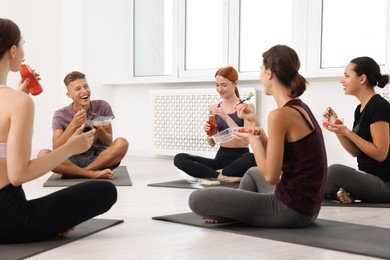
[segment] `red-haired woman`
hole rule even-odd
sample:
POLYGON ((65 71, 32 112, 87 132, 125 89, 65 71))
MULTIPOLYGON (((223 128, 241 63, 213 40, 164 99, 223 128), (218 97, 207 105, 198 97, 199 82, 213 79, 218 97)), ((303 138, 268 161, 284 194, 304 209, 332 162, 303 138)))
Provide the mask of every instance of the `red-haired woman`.
MULTIPOLYGON (((248 143, 239 142, 236 138, 227 142, 219 144, 221 145, 214 159, 197 156, 184 153, 177 154, 174 159, 175 166, 189 175, 196 178, 217 178, 223 182, 240 182, 242 177, 248 169, 256 165, 253 154, 249 152, 248 143)), ((216 89, 221 98, 221 102, 210 105, 209 110, 216 118, 217 131, 219 132, 231 127, 240 127, 250 125, 247 121, 243 120, 238 117, 235 107, 241 100, 237 86, 238 84, 238 74, 236 69, 231 66, 226 66, 219 69, 215 75, 215 83, 216 89)), ((204 126, 204 131, 207 133, 210 129, 210 125, 207 121, 204 126)), ((212 138, 208 138, 208 142, 210 146, 215 146, 215 142, 212 138)), ((254 111, 254 104, 248 104, 254 111)))

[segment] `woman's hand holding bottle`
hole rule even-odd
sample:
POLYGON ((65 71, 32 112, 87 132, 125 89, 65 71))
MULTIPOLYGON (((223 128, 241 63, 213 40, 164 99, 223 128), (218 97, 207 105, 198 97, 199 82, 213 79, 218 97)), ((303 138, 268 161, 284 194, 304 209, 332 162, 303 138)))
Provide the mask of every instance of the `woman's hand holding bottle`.
POLYGON ((34 69, 33 71, 27 64, 21 64, 20 71, 20 72, 23 82, 22 86, 24 84, 26 85, 22 87, 22 91, 26 92, 26 90, 33 95, 37 95, 41 93, 42 93, 43 89, 39 82, 40 78, 38 73, 36 73, 34 69))
POLYGON ((213 115, 213 111, 209 111, 209 118, 207 122, 205 124, 204 128, 208 136, 211 136, 216 134, 217 132, 216 123, 216 119, 214 113, 213 115))

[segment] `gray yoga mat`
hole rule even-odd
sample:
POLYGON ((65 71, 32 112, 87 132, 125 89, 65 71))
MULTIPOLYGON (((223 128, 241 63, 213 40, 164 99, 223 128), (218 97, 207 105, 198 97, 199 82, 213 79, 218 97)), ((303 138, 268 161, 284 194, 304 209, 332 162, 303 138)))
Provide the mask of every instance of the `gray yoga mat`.
POLYGON ((204 185, 194 182, 196 183, 189 182, 185 179, 181 179, 179 180, 169 181, 167 182, 153 183, 147 185, 153 187, 158 187, 177 188, 196 189, 208 188, 213 187, 222 187, 235 188, 235 189, 239 187, 239 183, 222 183, 219 185, 214 186, 204 185))
POLYGON ((306 228, 289 229, 285 228, 262 228, 245 226, 241 224, 233 223, 205 224, 201 217, 192 213, 186 213, 155 217, 151 219, 159 220, 205 228, 233 233, 266 239, 315 247, 374 257, 386 258, 387 260, 390 256, 390 229, 372 226, 348 223, 323 219, 317 219, 313 224, 306 228))
MULTIPOLYGON (((91 180, 92 179, 86 178, 79 178, 61 179, 60 175, 55 173, 53 173, 47 180, 43 185, 43 187, 65 187, 73 185, 79 183, 91 180)), ((115 175, 115 179, 111 180, 107 179, 94 179, 92 180, 105 181, 109 181, 113 183, 114 185, 119 186, 132 186, 132 182, 128 173, 127 168, 126 166, 120 166, 115 169, 114 170, 115 175)))
POLYGON ((44 252, 52 249, 75 241, 82 238, 100 231, 118 224, 123 222, 123 220, 105 219, 91 219, 78 225, 74 231, 70 233, 68 237, 62 238, 57 238, 50 240, 39 242, 28 243, 12 244, 0 244, 0 258, 9 260, 14 259, 24 259, 44 252))
POLYGON ((345 204, 335 200, 324 199, 321 205, 324 206, 331 206, 350 207, 365 207, 384 208, 390 208, 390 203, 374 203, 362 202, 356 201, 350 204, 345 204))

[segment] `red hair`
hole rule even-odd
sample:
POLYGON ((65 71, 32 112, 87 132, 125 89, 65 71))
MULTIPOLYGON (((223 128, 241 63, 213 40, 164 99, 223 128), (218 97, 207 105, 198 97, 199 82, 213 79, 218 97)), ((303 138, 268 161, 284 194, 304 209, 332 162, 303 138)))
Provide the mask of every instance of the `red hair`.
MULTIPOLYGON (((232 66, 224 66, 217 70, 216 74, 215 72, 215 77, 217 76, 221 76, 229 80, 233 83, 239 82, 238 81, 238 73, 236 69, 232 66)), ((237 86, 235 88, 235 93, 237 97, 240 97, 239 92, 237 86)))

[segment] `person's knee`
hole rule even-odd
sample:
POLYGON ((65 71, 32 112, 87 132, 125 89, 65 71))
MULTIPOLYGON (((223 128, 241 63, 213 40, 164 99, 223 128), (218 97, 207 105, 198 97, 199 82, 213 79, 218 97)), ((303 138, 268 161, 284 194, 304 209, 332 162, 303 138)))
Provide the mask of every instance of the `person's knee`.
POLYGON ((344 166, 340 164, 333 164, 328 167, 328 172, 333 172, 337 170, 338 170, 344 166))
POLYGON ((252 167, 250 168, 244 173, 243 178, 241 181, 241 183, 243 183, 247 181, 249 178, 252 182, 253 180, 253 175, 255 174, 259 174, 259 172, 257 168, 258 167, 252 167))
POLYGON ((187 154, 183 153, 178 153, 180 154, 176 154, 174 157, 173 161, 175 166, 179 168, 180 168, 183 162, 187 156, 187 154))
POLYGON ((116 204, 117 198, 117 190, 115 185, 110 182, 104 182, 107 183, 107 188, 108 192, 111 194, 112 202, 111 200, 112 206, 115 202, 116 204))
POLYGON ((39 151, 37 155, 37 158, 41 157, 50 153, 51 152, 53 151, 48 149, 47 149, 43 149, 39 151))
POLYGON ((129 144, 127 140, 126 139, 122 137, 118 137, 116 140, 118 144, 119 147, 118 150, 123 151, 121 152, 125 154, 127 152, 129 144))
POLYGON ((117 190, 115 185, 110 182, 99 182, 98 186, 99 184, 101 187, 97 190, 102 191, 106 200, 106 206, 107 206, 106 210, 108 210, 116 203, 117 199, 117 190))
POLYGON ((251 176, 253 179, 253 175, 254 176, 258 174, 262 174, 261 175, 263 174, 259 171, 258 167, 254 166, 256 167, 253 167, 249 168, 245 174, 251 176))
POLYGON ((328 167, 328 173, 327 180, 324 192, 326 196, 334 196, 335 194, 338 190, 340 185, 340 181, 343 176, 340 173, 345 166, 344 166, 340 164, 334 164, 328 167))
POLYGON ((191 210, 195 213, 199 214, 201 210, 201 205, 202 199, 204 202, 203 193, 201 190, 197 190, 193 192, 192 192, 189 197, 189 206, 191 210))
POLYGON ((126 154, 128 150, 129 143, 128 142, 125 138, 121 137, 118 137, 114 142, 114 149, 112 150, 114 157, 122 159, 126 154))
POLYGON ((328 180, 331 179, 335 178, 339 172, 341 172, 344 167, 344 165, 338 164, 334 164, 328 167, 328 180))
POLYGON ((127 141, 128 140, 122 137, 118 137, 117 139, 120 145, 121 146, 125 147, 127 151, 128 145, 129 147, 129 142, 127 141))
POLYGON ((249 161, 254 162, 255 162, 255 158, 253 153, 247 153, 242 156, 242 157, 249 161))

